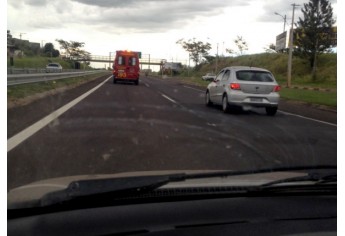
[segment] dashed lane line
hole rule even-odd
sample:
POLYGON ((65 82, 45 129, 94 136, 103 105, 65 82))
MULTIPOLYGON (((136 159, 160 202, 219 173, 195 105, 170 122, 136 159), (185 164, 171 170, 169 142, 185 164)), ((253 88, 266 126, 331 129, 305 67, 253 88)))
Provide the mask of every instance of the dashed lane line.
POLYGON ((183 85, 183 87, 187 88, 200 92, 206 92, 204 90, 198 89, 191 87, 183 85))
POLYGON ((175 104, 178 104, 176 101, 169 97, 164 94, 160 94, 163 95, 161 96, 175 104))

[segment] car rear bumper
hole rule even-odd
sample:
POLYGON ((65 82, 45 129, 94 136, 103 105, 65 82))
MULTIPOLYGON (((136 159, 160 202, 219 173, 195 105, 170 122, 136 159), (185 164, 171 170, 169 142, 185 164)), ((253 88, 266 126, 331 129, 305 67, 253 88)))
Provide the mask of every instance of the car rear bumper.
POLYGON ((114 82, 115 81, 122 81, 126 82, 124 81, 130 82, 134 82, 139 80, 139 77, 124 77, 126 78, 122 77, 120 78, 116 77, 113 75, 114 82))
POLYGON ((140 79, 138 78, 115 78, 117 77, 113 78, 118 81, 135 81, 140 79))
POLYGON ((278 93, 262 94, 249 94, 237 93, 233 93, 229 95, 228 96, 228 100, 229 104, 243 106, 266 107, 278 107, 280 97, 278 93))

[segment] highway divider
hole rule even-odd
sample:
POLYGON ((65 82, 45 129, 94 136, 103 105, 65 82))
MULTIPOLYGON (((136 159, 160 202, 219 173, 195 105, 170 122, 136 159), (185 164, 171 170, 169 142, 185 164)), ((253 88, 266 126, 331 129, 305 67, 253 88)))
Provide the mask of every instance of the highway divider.
POLYGON ((33 83, 47 81, 60 79, 64 79, 68 78, 75 77, 83 76, 96 73, 104 72, 104 70, 92 70, 90 71, 84 71, 72 72, 52 73, 45 73, 25 74, 8 74, 7 77, 7 86, 16 85, 20 84, 33 83))

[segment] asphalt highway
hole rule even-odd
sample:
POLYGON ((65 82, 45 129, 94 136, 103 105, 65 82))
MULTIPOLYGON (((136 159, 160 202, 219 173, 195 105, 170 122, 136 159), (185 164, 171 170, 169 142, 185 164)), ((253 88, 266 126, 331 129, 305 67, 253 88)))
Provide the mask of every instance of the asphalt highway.
POLYGON ((241 170, 285 166, 337 164, 337 136, 336 113, 307 106, 293 105, 283 101, 275 117, 266 116, 265 109, 255 109, 247 111, 238 110, 230 114, 223 114, 220 107, 206 107, 204 103, 204 92, 202 88, 181 83, 178 79, 164 79, 149 77, 141 77, 139 86, 122 83, 113 84, 108 75, 71 90, 41 99, 24 106, 9 109, 7 113, 8 121, 7 127, 8 145, 14 136, 17 140, 7 154, 8 189, 38 180, 56 177, 87 174, 103 174, 133 171, 161 170, 241 170), (85 98, 64 106, 84 94, 85 98), (85 95, 91 89, 95 90, 85 95))

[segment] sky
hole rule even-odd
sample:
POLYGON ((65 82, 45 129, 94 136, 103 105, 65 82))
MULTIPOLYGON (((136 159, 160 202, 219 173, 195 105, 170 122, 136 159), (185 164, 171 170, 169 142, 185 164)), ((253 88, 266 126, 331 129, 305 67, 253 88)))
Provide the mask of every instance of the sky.
MULTIPOLYGON (((7 29, 11 31, 13 37, 25 39, 43 44, 50 42, 54 44, 56 49, 61 50, 55 39, 62 39, 68 41, 76 41, 85 43, 84 49, 94 55, 102 55, 107 56, 112 55, 117 50, 126 50, 141 51, 144 56, 159 59, 165 59, 169 61, 179 61, 185 64, 188 59, 188 53, 183 50, 181 46, 175 43, 180 39, 188 40, 194 38, 201 41, 210 43, 212 47, 210 54, 216 56, 218 50, 218 55, 226 55, 225 48, 237 49, 233 41, 238 36, 242 36, 249 46, 246 54, 260 53, 265 51, 269 44, 275 44, 275 36, 283 32, 284 23, 283 16, 286 15, 287 21, 286 29, 291 26, 292 14, 292 2, 300 5, 295 12, 295 23, 301 15, 301 9, 306 0, 297 0, 293 2, 282 0, 177 0, 170 1, 166 0, 69 0, 50 1, 45 0, 7 0, 7 29)), ((338 3, 334 0, 331 1, 335 18, 337 18, 338 3)))

